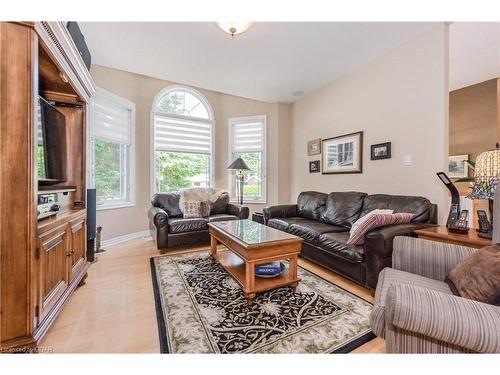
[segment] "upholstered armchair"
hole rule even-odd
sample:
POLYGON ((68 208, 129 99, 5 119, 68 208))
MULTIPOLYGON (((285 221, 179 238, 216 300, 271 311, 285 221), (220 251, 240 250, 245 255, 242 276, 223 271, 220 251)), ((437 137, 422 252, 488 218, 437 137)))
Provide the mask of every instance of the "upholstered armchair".
POLYGON ((396 237, 393 244, 392 268, 385 268, 380 274, 375 295, 374 307, 371 316, 372 329, 376 335, 386 340, 387 353, 500 353, 500 307, 455 296, 444 281, 450 270, 463 260, 475 253, 476 249, 450 244, 441 243, 408 237, 396 237))

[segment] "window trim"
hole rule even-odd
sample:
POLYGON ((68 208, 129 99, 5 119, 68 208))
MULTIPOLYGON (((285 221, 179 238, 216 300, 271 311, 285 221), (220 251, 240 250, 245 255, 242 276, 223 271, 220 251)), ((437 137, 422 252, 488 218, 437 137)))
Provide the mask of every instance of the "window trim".
POLYGON ((153 100, 150 113, 150 197, 157 193, 155 183, 155 175, 156 171, 155 158, 155 115, 158 114, 174 118, 188 120, 193 120, 203 122, 210 124, 211 130, 210 155, 210 169, 209 174, 210 178, 209 185, 212 188, 215 184, 215 120, 213 110, 207 98, 200 92, 188 86, 178 85, 169 85, 158 92, 153 100), (171 114, 163 112, 157 112, 156 109, 158 102, 162 97, 173 91, 184 91, 190 93, 200 100, 207 110, 210 119, 175 114, 171 114))
MULTIPOLYGON (((262 195, 261 199, 253 200, 244 199, 244 204, 267 204, 267 115, 255 115, 253 116, 248 116, 232 117, 228 118, 228 160, 227 165, 233 161, 232 156, 233 152, 232 145, 232 127, 233 123, 259 120, 263 122, 263 136, 264 136, 262 148, 262 177, 261 175, 262 183, 262 195)), ((230 176, 232 172, 227 170, 227 184, 229 192, 232 192, 231 180, 230 176)), ((231 194, 230 202, 237 203, 237 199, 235 195, 231 194)))
MULTIPOLYGON (((136 123, 135 114, 135 103, 125 98, 99 87, 96 87, 96 92, 98 92, 109 100, 121 105, 131 112, 131 137, 129 151, 129 164, 130 166, 128 179, 129 191, 129 200, 120 200, 96 205, 96 211, 128 207, 134 207, 136 203, 135 184, 136 184, 135 177, 135 166, 136 162, 135 147, 135 127, 136 123)), ((90 146, 91 150, 90 154, 91 160, 91 179, 92 185, 95 189, 95 156, 94 139, 100 137, 94 137, 92 133, 92 123, 90 129, 90 146)))

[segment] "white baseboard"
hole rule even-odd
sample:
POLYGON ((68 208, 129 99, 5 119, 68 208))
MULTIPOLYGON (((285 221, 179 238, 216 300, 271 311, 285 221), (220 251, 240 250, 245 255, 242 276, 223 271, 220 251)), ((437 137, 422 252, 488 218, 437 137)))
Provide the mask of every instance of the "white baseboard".
POLYGON ((146 230, 147 231, 141 231, 128 234, 112 238, 101 242, 101 247, 104 248, 122 243, 132 239, 147 237, 150 237, 150 233, 146 230))

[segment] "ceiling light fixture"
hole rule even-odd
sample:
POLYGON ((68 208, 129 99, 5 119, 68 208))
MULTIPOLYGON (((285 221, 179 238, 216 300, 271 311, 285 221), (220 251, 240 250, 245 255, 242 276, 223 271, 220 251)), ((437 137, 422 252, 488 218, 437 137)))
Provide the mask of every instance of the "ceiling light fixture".
POLYGON ((229 34, 233 37, 236 35, 240 34, 248 30, 252 24, 252 22, 217 22, 217 25, 225 32, 229 34))

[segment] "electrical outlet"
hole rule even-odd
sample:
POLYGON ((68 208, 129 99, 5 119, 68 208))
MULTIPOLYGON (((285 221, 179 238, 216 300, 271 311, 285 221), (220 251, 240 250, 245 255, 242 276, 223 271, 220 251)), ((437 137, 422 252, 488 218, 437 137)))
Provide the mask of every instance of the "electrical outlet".
POLYGON ((412 164, 412 155, 408 154, 404 156, 404 165, 407 166, 411 166, 412 164))

